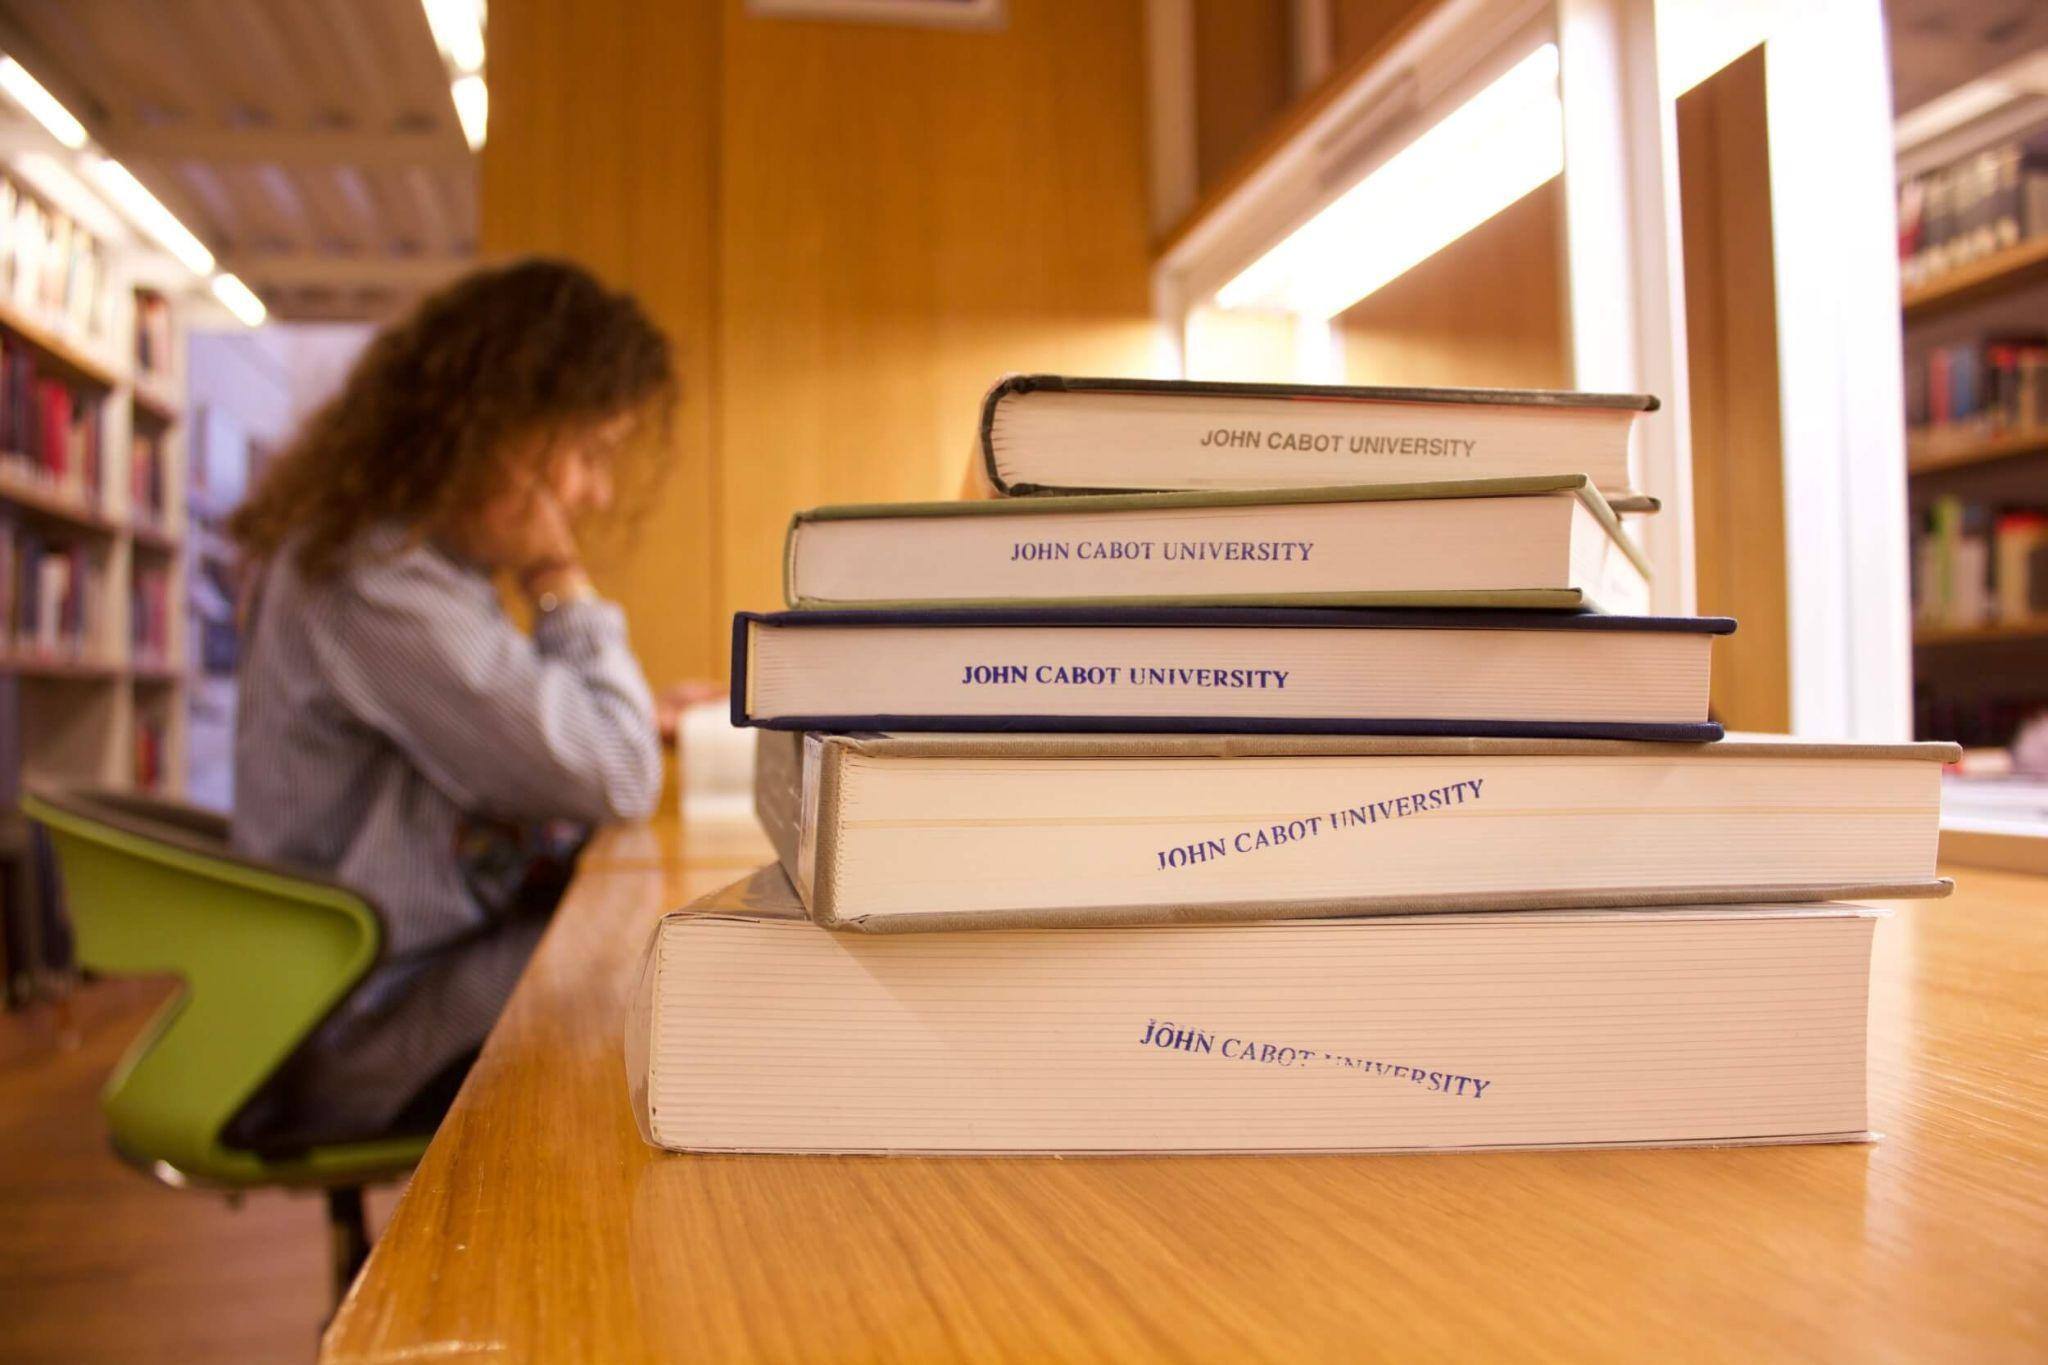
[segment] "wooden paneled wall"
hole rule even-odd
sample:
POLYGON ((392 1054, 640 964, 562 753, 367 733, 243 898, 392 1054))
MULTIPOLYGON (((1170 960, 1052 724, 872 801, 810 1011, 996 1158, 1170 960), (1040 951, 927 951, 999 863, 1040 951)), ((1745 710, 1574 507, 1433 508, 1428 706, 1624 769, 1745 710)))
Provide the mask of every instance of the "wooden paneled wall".
POLYGON ((716 188, 720 151, 720 16, 711 2, 639 3, 634 0, 502 0, 489 11, 490 126, 481 166, 481 244, 489 256, 543 253, 576 259, 636 293, 671 335, 678 349, 683 393, 665 476, 626 526, 595 549, 599 580, 629 611, 634 639, 654 683, 716 674, 726 638, 717 540, 720 464, 715 438, 719 392, 715 350, 719 247, 716 188))
POLYGON ((1207 189, 1252 151, 1293 100, 1293 33, 1288 4, 1267 0, 1192 0, 1194 51, 1194 119, 1198 186, 1207 189))
POLYGON ((490 254, 548 250, 581 259, 640 294, 681 345, 685 394, 670 475, 632 540, 600 565, 603 584, 628 606, 637 645, 654 681, 723 672, 731 611, 778 605, 781 533, 791 511, 817 502, 951 496, 958 487, 983 389, 1005 370, 1152 373, 1157 363, 1149 313, 1141 3, 1010 0, 1007 25, 996 33, 753 18, 739 0, 502 0, 490 9, 492 132, 483 157, 482 241, 490 254))
POLYGON ((1329 8, 1333 69, 1340 69, 1368 53, 1411 15, 1433 4, 1437 0, 1325 0, 1329 8))
POLYGON ((1755 48, 1678 100, 1677 119, 1687 327, 1698 611, 1737 617, 1739 630, 1715 645, 1711 704, 1716 718, 1732 728, 1782 732, 1790 727, 1789 639, 1782 427, 1771 204, 1765 110, 1764 48, 1755 48))

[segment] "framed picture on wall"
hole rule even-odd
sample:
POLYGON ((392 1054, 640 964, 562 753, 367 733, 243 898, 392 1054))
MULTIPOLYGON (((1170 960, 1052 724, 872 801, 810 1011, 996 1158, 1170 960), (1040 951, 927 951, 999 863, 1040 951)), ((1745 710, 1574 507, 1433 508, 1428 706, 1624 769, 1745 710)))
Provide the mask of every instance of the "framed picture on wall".
POLYGON ((971 29, 996 29, 1005 24, 1007 0, 746 0, 747 13, 763 18, 805 19, 971 29))

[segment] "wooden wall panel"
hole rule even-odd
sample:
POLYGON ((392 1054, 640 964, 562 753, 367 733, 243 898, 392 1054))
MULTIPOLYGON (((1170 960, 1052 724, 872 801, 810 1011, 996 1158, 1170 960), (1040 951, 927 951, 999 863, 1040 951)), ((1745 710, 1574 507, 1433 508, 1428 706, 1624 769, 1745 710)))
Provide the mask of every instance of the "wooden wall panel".
POLYGON ((1193 0, 1196 151, 1198 188, 1208 189, 1254 148, 1292 101, 1294 93, 1290 5, 1274 0, 1193 0))
POLYGON ((1564 312, 1561 184, 1553 179, 1339 316, 1347 382, 1367 384, 1531 387, 1569 387, 1570 365, 1564 312))
POLYGON ((720 14, 712 0, 500 0, 489 11, 490 136, 481 160, 480 240, 487 255, 542 253, 570 256, 637 294, 678 345, 684 395, 663 481, 631 509, 633 522, 610 532, 593 549, 593 567, 604 589, 627 605, 636 647, 655 683, 720 673, 727 634, 720 624, 713 435, 717 396, 714 350, 717 248, 714 193, 718 127, 720 14))
POLYGON ((1732 728, 1783 732, 1790 724, 1789 651, 1783 458, 1763 50, 1759 47, 1678 99, 1677 122, 1687 323, 1698 610, 1737 617, 1739 630, 1715 645, 1711 704, 1716 717, 1732 728))
POLYGON ((1383 39, 1413 14, 1434 4, 1437 0, 1325 0, 1329 7, 1332 56, 1332 69, 1340 69, 1368 53, 1383 39))
POLYGON ((730 607, 766 606, 779 598, 778 543, 790 510, 819 501, 945 497, 956 491, 985 388, 1005 370, 1149 373, 1154 362, 1149 303, 1141 6, 1127 2, 1079 5, 1052 0, 1014 0, 1002 34, 751 19, 729 0, 721 190, 722 526, 730 607))
POLYGON ((572 254, 639 292, 683 346, 685 396, 673 475, 602 580, 625 604, 653 680, 723 672, 731 610, 778 604, 781 536, 790 512, 815 502, 949 496, 957 491, 982 391, 1005 370, 1150 373, 1157 362, 1149 312, 1141 4, 1136 0, 1097 4, 1012 0, 1007 27, 997 33, 751 18, 739 0, 501 0, 491 11, 492 128, 483 163, 483 241, 490 252, 546 250, 572 254))

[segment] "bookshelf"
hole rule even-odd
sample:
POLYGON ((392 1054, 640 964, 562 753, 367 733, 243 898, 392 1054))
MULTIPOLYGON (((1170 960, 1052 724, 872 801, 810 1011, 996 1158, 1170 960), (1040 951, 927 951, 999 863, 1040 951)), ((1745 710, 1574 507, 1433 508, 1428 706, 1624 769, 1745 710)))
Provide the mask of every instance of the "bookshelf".
POLYGON ((2015 430, 1982 434, 1967 433, 1948 435, 1916 434, 1908 439, 1908 475, 1979 467, 2014 458, 2048 453, 2048 426, 2034 425, 2015 430))
POLYGON ((2000 297, 2013 288, 2048 280, 2048 233, 1982 257, 1905 288, 1902 292, 1902 312, 1907 321, 1918 321, 1949 310, 2000 297))
MULTIPOLYGON (((18 735, 9 737, 14 770, 1 776, 9 805, 23 782, 52 781, 177 790, 181 708, 164 697, 182 682, 182 457, 175 350, 155 373, 115 367, 109 338, 80 339, 10 303, 0 307, 0 345, 27 357, 38 377, 66 384, 75 396, 80 423, 97 426, 96 468, 83 479, 55 479, 30 456, 10 449, 0 461, 0 566, 8 575, 6 630, 0 640, 0 676, 20 685, 18 735), (66 603, 60 626, 24 639, 23 599, 39 590, 66 603), (40 578, 44 560, 54 554, 72 556, 64 592, 40 578), (150 692, 111 699, 99 694, 112 681, 150 692), (155 470, 147 480, 137 462, 146 448, 155 470), (151 761, 136 761, 146 745, 151 761)), ((108 328, 132 326, 133 303, 117 298, 107 310, 108 328)), ((125 289, 117 271, 108 272, 107 288, 125 289)))
POLYGON ((8 996, 17 999, 43 990, 62 954, 48 943, 43 877, 17 803, 23 787, 40 782, 182 792, 185 672, 182 344, 174 303, 136 278, 149 264, 141 253, 93 237, 12 174, 0 168, 0 424, 0 912, 8 996))
POLYGON ((2048 709, 2048 329, 2040 321, 2048 307, 2048 221, 2038 221, 2048 178, 2048 124, 2013 133, 2007 123, 1997 139, 1958 149, 1961 155, 1936 167, 1920 157, 1901 166, 1901 243, 1928 273, 1903 285, 1900 302, 1907 358, 1907 490, 1913 537, 1915 726, 1918 737, 2003 746, 2029 717, 2048 709))
POLYGON ((1933 626, 1917 628, 1914 633, 1915 646, 1931 648, 1969 644, 2048 640, 2048 614, 2038 614, 1970 626, 1937 627, 1933 626))

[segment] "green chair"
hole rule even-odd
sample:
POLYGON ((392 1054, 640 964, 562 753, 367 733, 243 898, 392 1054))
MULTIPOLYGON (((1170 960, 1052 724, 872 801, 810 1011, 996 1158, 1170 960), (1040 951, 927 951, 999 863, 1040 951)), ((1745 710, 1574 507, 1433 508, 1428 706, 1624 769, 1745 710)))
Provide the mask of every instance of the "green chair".
POLYGON ((224 1135, 238 1112, 365 975, 378 956, 384 927, 374 906, 338 884, 231 854, 224 819, 196 808, 124 793, 43 790, 24 797, 23 811, 45 828, 55 849, 83 968, 102 974, 170 974, 183 979, 183 989, 160 1010, 118 1065, 101 1097, 114 1148, 122 1158, 168 1184, 237 1193, 257 1188, 320 1189, 326 1191, 337 1303, 366 1257, 369 1245, 362 1198, 364 1186, 400 1177, 416 1163, 428 1140, 422 1136, 314 1145, 281 1159, 230 1145, 224 1135))

